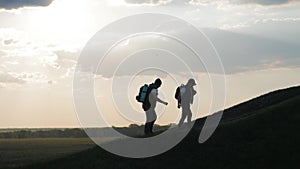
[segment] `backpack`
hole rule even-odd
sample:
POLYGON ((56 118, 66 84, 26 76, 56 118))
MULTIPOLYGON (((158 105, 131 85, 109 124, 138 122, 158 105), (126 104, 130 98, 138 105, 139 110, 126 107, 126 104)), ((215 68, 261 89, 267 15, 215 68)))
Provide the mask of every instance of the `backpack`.
POLYGON ((177 87, 175 94, 175 99, 176 99, 178 104, 177 105, 178 108, 182 107, 181 106, 181 97, 184 92, 185 94, 185 87, 182 83, 182 85, 177 87))
POLYGON ((148 109, 152 106, 151 105, 149 101, 149 95, 151 91, 154 87, 154 84, 153 83, 149 85, 145 84, 144 85, 140 87, 139 93, 136 97, 136 100, 141 103, 142 103, 142 107, 144 111, 150 110, 148 109))
POLYGON ((143 84, 145 85, 141 86, 138 94, 136 97, 136 100, 139 102, 144 103, 144 102, 146 99, 149 87, 147 84, 143 84))

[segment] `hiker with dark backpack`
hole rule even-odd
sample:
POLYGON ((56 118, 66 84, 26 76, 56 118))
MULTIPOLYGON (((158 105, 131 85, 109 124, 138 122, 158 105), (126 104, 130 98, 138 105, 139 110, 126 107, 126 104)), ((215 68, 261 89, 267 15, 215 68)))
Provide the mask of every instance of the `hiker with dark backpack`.
POLYGON ((153 126, 157 118, 156 112, 155 111, 156 103, 159 102, 163 104, 167 105, 168 103, 158 98, 158 88, 161 86, 162 82, 159 78, 155 80, 155 82, 149 85, 146 84, 140 88, 139 94, 140 95, 136 96, 137 101, 142 103, 143 110, 146 112, 146 121, 145 125, 144 132, 146 135, 154 133, 153 132, 153 126))
POLYGON ((187 119, 188 123, 191 124, 192 114, 190 107, 191 104, 193 104, 193 99, 197 92, 194 90, 193 86, 197 85, 196 84, 194 79, 189 79, 186 85, 182 85, 177 88, 175 94, 175 99, 177 100, 178 104, 178 108, 182 107, 182 115, 180 120, 178 126, 181 127, 187 117, 187 119))

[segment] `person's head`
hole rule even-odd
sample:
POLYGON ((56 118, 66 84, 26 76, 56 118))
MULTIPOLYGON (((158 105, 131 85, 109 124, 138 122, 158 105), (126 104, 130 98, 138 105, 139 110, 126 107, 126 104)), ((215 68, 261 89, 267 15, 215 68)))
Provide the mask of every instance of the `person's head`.
POLYGON ((159 78, 157 78, 154 83, 155 87, 158 88, 161 86, 162 82, 159 78))
POLYGON ((191 79, 188 80, 187 85, 187 86, 191 86, 191 87, 196 85, 196 84, 195 80, 191 78, 191 79))

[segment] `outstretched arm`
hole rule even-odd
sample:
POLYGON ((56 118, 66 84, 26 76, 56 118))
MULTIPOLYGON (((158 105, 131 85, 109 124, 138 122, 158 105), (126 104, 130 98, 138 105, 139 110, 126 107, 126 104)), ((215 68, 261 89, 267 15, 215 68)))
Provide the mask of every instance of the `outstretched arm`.
POLYGON ((159 98, 158 99, 157 94, 151 93, 154 99, 159 102, 166 105, 169 104, 167 102, 163 101, 159 98))
POLYGON ((162 103, 163 104, 168 105, 168 103, 164 101, 163 102, 160 98, 156 97, 158 102, 162 103))

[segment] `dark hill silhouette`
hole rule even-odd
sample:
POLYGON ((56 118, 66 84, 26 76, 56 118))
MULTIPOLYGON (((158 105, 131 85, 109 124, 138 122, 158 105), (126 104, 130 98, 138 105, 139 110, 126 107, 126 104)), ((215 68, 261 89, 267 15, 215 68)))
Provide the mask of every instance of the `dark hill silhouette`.
POLYGON ((222 122, 227 122, 233 120, 237 120, 241 118, 244 118, 248 116, 252 116, 254 114, 253 112, 279 103, 281 102, 300 95, 300 88, 299 86, 297 87, 293 87, 285 89, 283 89, 271 92, 250 100, 237 105, 225 110, 223 115, 222 118, 222 122))
POLYGON ((184 168, 225 169, 259 169, 263 168, 266 169, 299 168, 300 153, 300 137, 299 133, 300 129, 300 95, 299 93, 300 87, 286 89, 277 91, 256 98, 228 109, 224 113, 224 117, 221 123, 211 138, 203 144, 198 143, 199 132, 204 119, 198 119, 195 126, 185 139, 171 150, 163 154, 153 157, 142 159, 134 159, 126 158, 111 154, 98 147, 76 154, 63 158, 47 162, 40 163, 25 167, 29 169, 63 169, 68 168, 77 169, 82 168, 86 169, 101 168, 109 169, 112 168, 152 168, 176 168, 180 169, 184 168))

